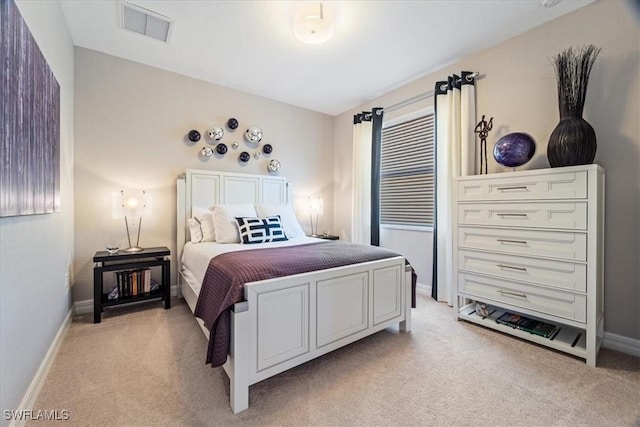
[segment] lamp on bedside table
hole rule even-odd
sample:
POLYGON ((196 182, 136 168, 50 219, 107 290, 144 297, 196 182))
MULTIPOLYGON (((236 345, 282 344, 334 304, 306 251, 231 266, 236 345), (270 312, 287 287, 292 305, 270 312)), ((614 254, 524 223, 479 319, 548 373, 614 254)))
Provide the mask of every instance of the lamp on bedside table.
POLYGON ((319 215, 323 215, 323 199, 319 198, 308 198, 308 209, 310 217, 311 237, 318 237, 318 221, 319 215), (313 217, 315 214, 315 228, 314 226, 313 217))
POLYGON ((124 251, 131 252, 137 252, 143 249, 139 244, 140 233, 142 217, 150 217, 152 209, 151 199, 147 192, 143 190, 136 190, 128 191, 122 190, 118 193, 114 193, 113 198, 113 218, 116 219, 124 218, 126 227, 129 247, 124 251), (133 221, 139 217, 136 245, 132 247, 131 242, 128 218, 133 221))

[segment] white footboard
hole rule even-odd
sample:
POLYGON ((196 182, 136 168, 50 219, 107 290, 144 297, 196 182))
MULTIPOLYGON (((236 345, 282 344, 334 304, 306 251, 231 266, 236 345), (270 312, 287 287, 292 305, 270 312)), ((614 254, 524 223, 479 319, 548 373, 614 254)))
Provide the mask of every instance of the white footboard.
POLYGON ((236 304, 232 316, 232 339, 229 358, 225 366, 231 385, 231 407, 235 414, 248 408, 248 387, 260 381, 398 323, 403 332, 411 331, 411 272, 404 265, 404 258, 398 257, 372 262, 252 283, 245 285, 245 302, 236 304))

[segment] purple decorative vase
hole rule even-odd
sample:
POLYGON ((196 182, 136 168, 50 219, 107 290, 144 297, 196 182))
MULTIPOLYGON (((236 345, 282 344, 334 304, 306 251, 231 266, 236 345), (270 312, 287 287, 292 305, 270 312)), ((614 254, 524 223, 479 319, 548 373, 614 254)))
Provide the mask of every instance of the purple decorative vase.
POLYGON ((532 158, 535 151, 535 142, 531 136, 525 133, 516 132, 505 135, 498 140, 494 146, 493 153, 494 159, 503 166, 508 167, 515 167, 520 166, 526 163, 532 158))

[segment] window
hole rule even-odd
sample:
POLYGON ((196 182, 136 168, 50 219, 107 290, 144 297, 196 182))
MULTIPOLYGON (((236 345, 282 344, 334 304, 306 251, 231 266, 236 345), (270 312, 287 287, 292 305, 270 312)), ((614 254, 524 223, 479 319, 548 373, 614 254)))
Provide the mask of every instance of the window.
POLYGON ((390 124, 383 124, 381 150, 380 198, 380 225, 394 225, 428 227, 433 226, 434 212, 434 189, 435 117, 433 111, 427 112, 423 110, 418 116, 390 124))

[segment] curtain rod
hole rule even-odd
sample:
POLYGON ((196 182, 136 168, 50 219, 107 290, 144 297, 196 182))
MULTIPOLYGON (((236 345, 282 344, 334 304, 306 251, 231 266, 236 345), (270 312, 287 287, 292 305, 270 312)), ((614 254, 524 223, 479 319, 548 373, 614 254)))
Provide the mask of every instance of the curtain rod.
MULTIPOLYGON (((384 112, 390 112, 404 107, 413 103, 418 102, 431 96, 434 94, 434 90, 433 89, 419 94, 412 97, 391 105, 388 107, 384 107, 384 112)), ((466 77, 468 80, 477 78, 479 76, 479 72, 476 71, 466 77)))

